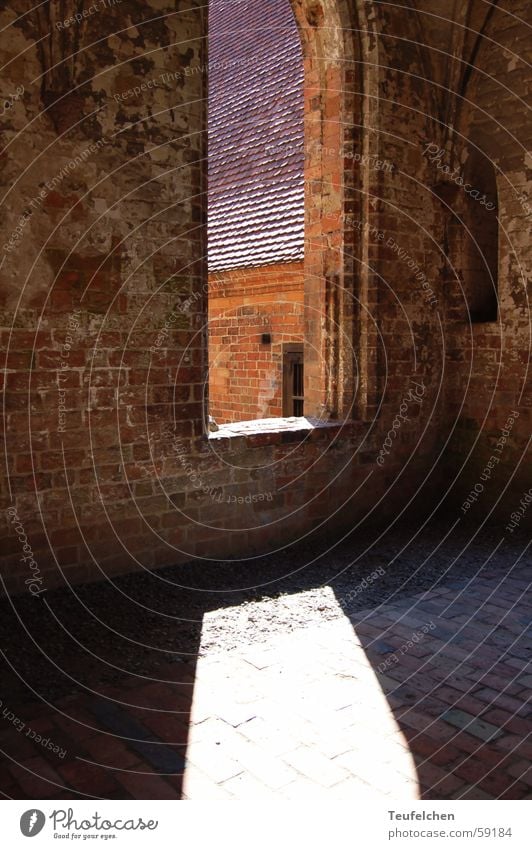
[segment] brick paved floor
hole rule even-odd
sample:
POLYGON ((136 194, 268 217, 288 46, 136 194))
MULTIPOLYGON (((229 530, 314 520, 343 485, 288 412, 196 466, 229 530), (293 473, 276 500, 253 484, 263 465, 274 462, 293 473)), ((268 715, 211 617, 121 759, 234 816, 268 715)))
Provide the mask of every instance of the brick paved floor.
MULTIPOLYGON (((164 680, 151 681, 132 676, 117 680, 114 686, 62 699, 53 706, 36 701, 12 706, 3 698, 0 748, 5 753, 0 771, 0 789, 11 798, 148 798, 219 799, 306 798, 445 799, 532 798, 530 697, 532 674, 529 670, 531 603, 526 597, 531 568, 521 565, 509 575, 486 574, 465 585, 452 584, 359 614, 351 621, 339 610, 338 619, 283 634, 230 652, 200 651, 199 659, 168 664, 164 680)), ((205 615, 203 627, 206 635, 216 611, 205 615)))

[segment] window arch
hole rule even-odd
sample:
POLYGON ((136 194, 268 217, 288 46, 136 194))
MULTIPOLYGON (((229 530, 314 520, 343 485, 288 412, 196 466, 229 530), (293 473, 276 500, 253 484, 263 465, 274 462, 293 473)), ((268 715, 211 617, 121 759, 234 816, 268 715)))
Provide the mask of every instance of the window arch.
POLYGON ((376 112, 378 100, 378 43, 374 36, 374 22, 368 18, 366 4, 361 0, 290 0, 302 39, 305 75, 305 192, 305 406, 311 416, 335 418, 365 417, 367 413, 370 386, 376 386, 376 359, 369 351, 376 343, 370 318, 372 285, 367 240, 362 237, 374 212, 370 204, 375 176, 369 165, 372 155, 377 155, 378 140, 376 112), (366 224, 358 229, 351 224, 355 219, 366 224))
POLYGON ((344 0, 289 0, 301 38, 304 72, 304 177, 305 193, 304 216, 304 281, 303 288, 304 334, 304 415, 323 419, 352 417, 356 400, 357 416, 365 417, 368 400, 368 387, 375 384, 369 369, 376 371, 376 359, 369 351, 373 344, 369 304, 371 287, 368 242, 363 236, 375 211, 370 204, 376 176, 368 165, 377 152, 378 138, 373 117, 377 102, 376 40, 372 38, 372 26, 365 18, 364 2, 356 1, 359 26, 353 27, 353 3, 344 0))

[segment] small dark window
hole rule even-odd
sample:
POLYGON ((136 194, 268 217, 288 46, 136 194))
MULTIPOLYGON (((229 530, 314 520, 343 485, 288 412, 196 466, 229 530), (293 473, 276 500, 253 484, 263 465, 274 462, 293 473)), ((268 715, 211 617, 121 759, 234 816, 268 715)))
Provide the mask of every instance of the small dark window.
POLYGON ((447 271, 452 288, 460 282, 466 309, 464 317, 473 324, 494 322, 498 319, 499 231, 497 182, 493 164, 473 148, 465 174, 461 176, 463 186, 450 182, 437 183, 434 190, 444 204, 445 225, 444 248, 449 262, 447 271))
POLYGON ((471 153, 467 174, 469 191, 465 197, 464 221, 467 226, 467 232, 463 247, 462 263, 464 286, 470 321, 474 323, 495 322, 498 316, 498 274, 499 256, 498 247, 499 233, 497 184, 494 166, 487 157, 481 155, 477 149, 471 153))
POLYGON ((287 417, 295 416, 299 417, 304 415, 304 378, 303 345, 284 345, 283 356, 283 415, 287 417))

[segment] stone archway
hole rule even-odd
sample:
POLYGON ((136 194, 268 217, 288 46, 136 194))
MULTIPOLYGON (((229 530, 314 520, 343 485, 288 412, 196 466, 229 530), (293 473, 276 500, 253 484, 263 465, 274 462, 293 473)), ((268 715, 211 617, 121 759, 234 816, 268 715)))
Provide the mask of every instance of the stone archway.
POLYGON ((366 307, 369 302, 369 271, 366 239, 360 238, 372 211, 369 204, 373 178, 368 163, 377 146, 377 134, 366 129, 376 130, 377 50, 366 6, 357 2, 355 11, 343 0, 290 0, 302 39, 305 70, 305 314, 306 336, 305 363, 305 404, 310 415, 327 418, 351 418, 355 407, 358 416, 365 417, 370 377, 368 369, 369 324, 366 307))

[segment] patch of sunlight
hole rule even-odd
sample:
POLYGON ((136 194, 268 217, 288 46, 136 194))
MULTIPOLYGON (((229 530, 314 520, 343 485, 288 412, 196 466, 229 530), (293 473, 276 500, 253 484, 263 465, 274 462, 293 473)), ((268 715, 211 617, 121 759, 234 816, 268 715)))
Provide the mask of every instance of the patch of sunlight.
POLYGON ((276 417, 243 421, 232 423, 218 423, 218 430, 209 433, 209 439, 218 439, 237 436, 250 436, 258 434, 283 432, 304 431, 310 431, 317 428, 330 427, 337 427, 339 422, 301 416, 303 417, 276 417))
POLYGON ((326 587, 206 614, 192 709, 192 723, 187 757, 191 765, 216 784, 215 794, 238 786, 240 798, 267 796, 272 793, 279 798, 306 798, 318 794, 332 798, 368 798, 419 799, 419 788, 414 761, 374 668, 349 620, 345 617, 331 589, 326 587), (225 629, 234 629, 237 640, 229 639, 226 651, 225 629), (335 617, 321 620, 322 609, 328 617, 334 607, 335 617), (312 618, 308 614, 309 603, 315 608, 312 618), (302 618, 299 608, 308 610, 302 618))

